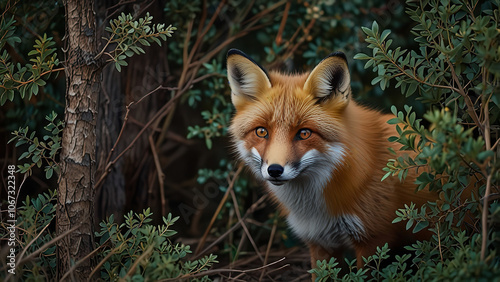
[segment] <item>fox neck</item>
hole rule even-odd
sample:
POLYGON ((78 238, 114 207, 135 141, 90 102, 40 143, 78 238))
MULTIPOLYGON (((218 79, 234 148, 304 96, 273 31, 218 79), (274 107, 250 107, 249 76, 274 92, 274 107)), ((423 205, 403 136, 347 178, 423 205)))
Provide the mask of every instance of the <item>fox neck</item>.
POLYGON ((354 241, 361 241, 366 235, 366 230, 360 218, 355 214, 339 214, 333 215, 329 210, 324 194, 324 189, 328 184, 328 178, 318 174, 317 177, 301 177, 283 185, 277 187, 269 182, 268 187, 288 212, 287 217, 287 221, 297 235, 305 241, 319 243, 325 247, 338 248, 353 247, 354 241))

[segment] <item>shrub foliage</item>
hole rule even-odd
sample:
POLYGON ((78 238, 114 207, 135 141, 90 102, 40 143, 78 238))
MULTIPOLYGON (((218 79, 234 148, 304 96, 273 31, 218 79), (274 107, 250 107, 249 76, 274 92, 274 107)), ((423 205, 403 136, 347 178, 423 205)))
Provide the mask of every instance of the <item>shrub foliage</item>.
POLYGON ((386 280, 491 280, 500 276, 499 232, 500 206, 498 199, 489 196, 499 192, 498 131, 500 108, 500 60, 498 27, 500 18, 499 1, 480 3, 476 1, 430 1, 408 2, 407 13, 416 24, 411 29, 419 48, 410 50, 399 47, 394 48, 390 30, 380 30, 376 21, 370 28, 362 28, 372 55, 361 53, 354 57, 366 61, 365 68, 372 68, 377 75, 372 81, 372 85, 379 84, 382 89, 387 89, 392 81, 405 97, 414 97, 428 107, 421 120, 410 106, 405 106, 403 112, 392 106, 392 111, 395 117, 388 122, 396 126, 398 134, 389 141, 401 143, 401 150, 415 152, 416 157, 399 157, 388 161, 384 178, 396 176, 404 180, 409 170, 416 170, 419 174, 416 180, 417 190, 430 189, 440 192, 440 201, 430 202, 417 210, 413 204, 397 211, 394 222, 407 221, 406 227, 414 232, 429 228, 434 234, 430 241, 419 242, 407 247, 408 254, 396 257, 387 267, 381 267, 379 261, 388 259, 388 246, 379 249, 377 254, 365 259, 367 266, 363 271, 352 269, 349 274, 342 276, 335 260, 321 262, 312 272, 318 274, 318 281, 359 279, 386 280))

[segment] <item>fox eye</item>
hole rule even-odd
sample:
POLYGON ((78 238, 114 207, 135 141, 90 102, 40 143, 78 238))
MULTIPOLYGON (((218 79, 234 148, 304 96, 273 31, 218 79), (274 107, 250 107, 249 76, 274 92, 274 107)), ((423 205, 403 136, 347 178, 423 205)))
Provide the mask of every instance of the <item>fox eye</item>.
POLYGON ((258 137, 263 138, 267 138, 268 136, 268 132, 266 128, 262 127, 257 127, 259 128, 256 128, 255 132, 258 137))
POLYGON ((297 139, 302 140, 308 139, 312 134, 312 131, 309 129, 301 129, 297 134, 297 136, 296 134, 297 139))

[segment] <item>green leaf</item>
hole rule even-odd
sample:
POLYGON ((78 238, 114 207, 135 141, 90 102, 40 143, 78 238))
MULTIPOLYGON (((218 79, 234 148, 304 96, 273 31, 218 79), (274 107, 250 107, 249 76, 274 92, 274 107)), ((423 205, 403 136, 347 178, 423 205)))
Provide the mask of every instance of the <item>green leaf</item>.
POLYGON ((52 177, 53 173, 53 169, 51 166, 50 168, 46 170, 46 179, 50 179, 52 177))
MULTIPOLYGON (((37 84, 33 83, 31 87, 31 93, 35 95, 37 95, 38 94, 39 88, 37 84)), ((28 97, 28 98, 32 98, 30 97, 32 96, 28 97)))
MULTIPOLYGON (((384 30, 382 33, 381 37, 380 38, 381 41, 385 41, 386 38, 390 35, 391 31, 389 30, 384 30)), ((386 45, 386 48, 390 47, 386 45)))
POLYGON ((415 226, 413 230, 413 233, 416 233, 422 230, 423 229, 427 228, 429 226, 429 222, 427 221, 419 221, 415 226))
MULTIPOLYGON (((371 29, 373 32, 373 34, 378 35, 379 31, 379 27, 377 22, 375 21, 373 21, 372 25, 372 29, 371 29)), ((375 35, 374 37, 376 37, 375 35)))
POLYGON ((22 160, 21 159, 29 157, 30 153, 31 152, 26 151, 22 153, 18 160, 22 160))

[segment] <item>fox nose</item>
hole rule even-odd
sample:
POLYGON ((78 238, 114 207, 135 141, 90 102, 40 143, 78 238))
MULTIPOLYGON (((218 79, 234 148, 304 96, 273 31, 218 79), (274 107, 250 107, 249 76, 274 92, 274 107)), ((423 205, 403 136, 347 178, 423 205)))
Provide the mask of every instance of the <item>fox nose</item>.
POLYGON ((279 177, 283 174, 284 170, 284 169, 281 165, 277 164, 273 164, 269 166, 267 170, 268 170, 268 174, 272 177, 276 177, 275 178, 279 177))

